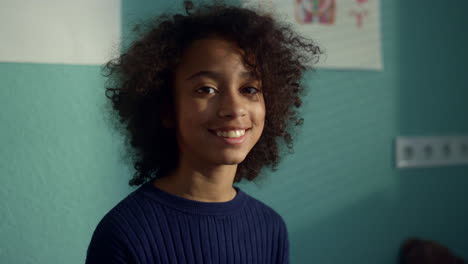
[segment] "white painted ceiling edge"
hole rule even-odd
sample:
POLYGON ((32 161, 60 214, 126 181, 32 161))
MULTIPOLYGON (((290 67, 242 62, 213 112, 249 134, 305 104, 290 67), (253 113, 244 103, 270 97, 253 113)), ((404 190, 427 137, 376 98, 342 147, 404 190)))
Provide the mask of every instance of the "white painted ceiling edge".
POLYGON ((61 64, 78 64, 101 65, 117 54, 120 46, 121 28, 121 5, 119 0, 59 0, 1 0, 0 5, 0 62, 48 63, 61 64))

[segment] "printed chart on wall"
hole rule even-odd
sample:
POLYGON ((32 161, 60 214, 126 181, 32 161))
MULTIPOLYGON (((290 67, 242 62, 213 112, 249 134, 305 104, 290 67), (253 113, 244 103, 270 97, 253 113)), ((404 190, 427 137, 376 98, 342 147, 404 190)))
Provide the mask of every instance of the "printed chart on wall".
POLYGON ((360 69, 379 70, 383 69, 381 50, 379 0, 242 0, 242 6, 256 9, 260 9, 266 12, 272 12, 278 17, 293 26, 304 37, 314 40, 325 52, 317 66, 323 68, 360 69))

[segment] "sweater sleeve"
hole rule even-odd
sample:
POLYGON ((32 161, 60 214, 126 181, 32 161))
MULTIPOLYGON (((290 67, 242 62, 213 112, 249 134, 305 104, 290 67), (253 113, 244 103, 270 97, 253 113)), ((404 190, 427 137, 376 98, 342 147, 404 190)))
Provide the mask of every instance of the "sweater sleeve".
POLYGON ((113 224, 112 219, 104 217, 97 226, 93 234, 87 251, 86 264, 108 263, 115 264, 123 264, 134 263, 131 257, 130 251, 126 245, 125 240, 120 230, 117 225, 113 224))
POLYGON ((287 227, 283 219, 281 218, 280 224, 279 241, 279 250, 278 255, 277 264, 289 264, 289 240, 287 227))

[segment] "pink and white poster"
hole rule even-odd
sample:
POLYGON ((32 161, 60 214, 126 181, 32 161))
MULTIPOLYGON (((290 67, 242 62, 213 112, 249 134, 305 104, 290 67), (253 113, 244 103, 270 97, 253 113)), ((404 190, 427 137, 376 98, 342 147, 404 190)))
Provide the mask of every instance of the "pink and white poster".
POLYGON ((317 42, 325 52, 317 66, 323 68, 337 68, 383 70, 381 50, 379 0, 243 0, 243 6, 268 12, 272 12, 278 18, 292 25, 300 34, 317 42))

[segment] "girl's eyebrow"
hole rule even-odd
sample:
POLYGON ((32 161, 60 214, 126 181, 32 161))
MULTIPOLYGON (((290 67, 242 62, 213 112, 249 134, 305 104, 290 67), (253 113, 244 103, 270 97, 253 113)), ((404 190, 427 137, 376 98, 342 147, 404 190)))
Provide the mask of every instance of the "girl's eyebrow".
MULTIPOLYGON (((206 77, 217 80, 221 80, 222 78, 222 74, 219 72, 212 71, 208 71, 204 70, 205 71, 200 71, 193 74, 186 79, 186 80, 190 80, 201 77, 206 77)), ((254 73, 249 71, 239 72, 239 76, 244 79, 257 79, 254 73)))

